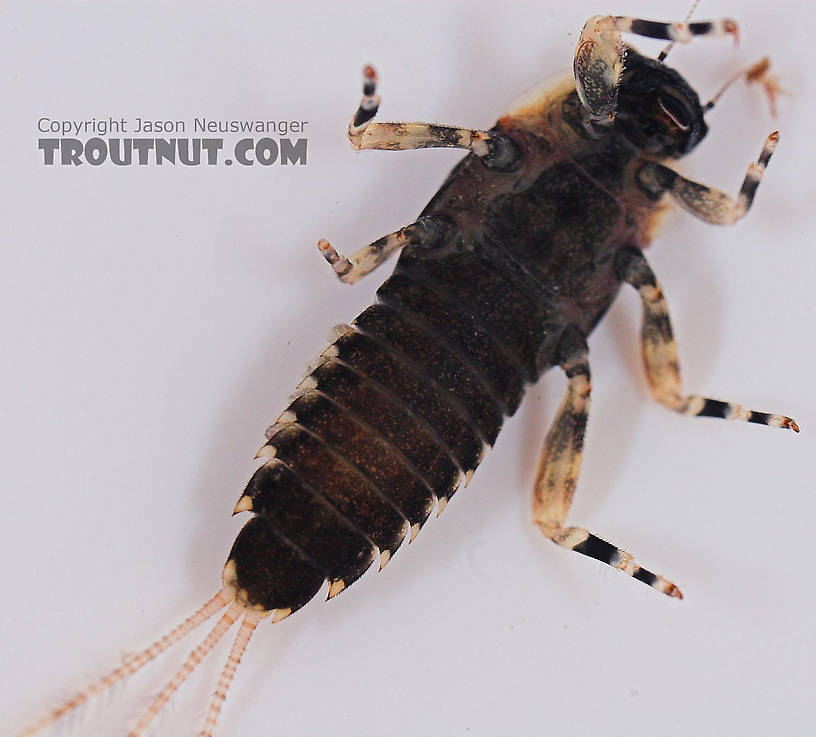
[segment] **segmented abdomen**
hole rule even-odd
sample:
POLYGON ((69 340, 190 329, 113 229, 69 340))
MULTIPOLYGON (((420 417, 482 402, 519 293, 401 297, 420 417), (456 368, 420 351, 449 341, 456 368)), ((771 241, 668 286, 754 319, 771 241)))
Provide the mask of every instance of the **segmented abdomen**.
POLYGON ((505 414, 513 414, 519 403, 525 381, 535 377, 535 353, 508 343, 539 339, 522 333, 536 311, 523 315, 528 305, 500 274, 486 291, 484 278, 471 284, 470 300, 443 288, 437 281, 444 268, 423 268, 405 254, 396 273, 378 290, 379 302, 365 310, 322 354, 316 366, 300 384, 290 405, 268 432, 268 441, 259 454, 269 460, 253 475, 237 508, 257 513, 241 532, 230 556, 238 587, 249 601, 266 609, 293 610, 307 602, 328 579, 332 596, 361 576, 380 552, 382 567, 407 537, 414 538, 438 501, 441 508, 478 467, 486 448, 494 443, 505 414), (490 312, 504 288, 504 314, 495 317, 515 327, 500 334, 490 312), (272 572, 261 569, 278 567, 285 558, 285 586, 272 572))

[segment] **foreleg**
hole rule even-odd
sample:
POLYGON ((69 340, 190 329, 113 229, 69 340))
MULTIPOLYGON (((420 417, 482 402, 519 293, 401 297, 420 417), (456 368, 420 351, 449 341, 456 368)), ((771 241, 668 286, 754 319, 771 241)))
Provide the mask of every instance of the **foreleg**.
POLYGON ((626 46, 619 35, 624 32, 646 37, 686 43, 696 36, 720 36, 726 34, 737 36, 737 24, 732 20, 674 23, 652 21, 623 16, 594 16, 587 21, 583 28, 574 59, 574 73, 578 95, 592 122, 601 125, 609 125, 613 122, 617 106, 617 92, 624 66, 626 46))
POLYGON ((637 176, 640 182, 647 191, 656 196, 666 192, 682 207, 695 216, 711 224, 724 225, 732 224, 746 215, 752 205, 756 191, 779 139, 779 133, 775 132, 768 135, 757 162, 750 164, 739 194, 735 199, 717 190, 687 179, 666 166, 652 162, 646 164, 639 171, 637 176))

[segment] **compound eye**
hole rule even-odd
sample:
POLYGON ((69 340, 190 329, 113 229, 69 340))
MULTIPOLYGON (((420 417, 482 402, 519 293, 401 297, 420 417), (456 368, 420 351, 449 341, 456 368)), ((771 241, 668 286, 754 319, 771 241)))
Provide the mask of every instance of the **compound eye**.
POLYGON ((658 96, 657 100, 661 109, 666 115, 680 130, 685 131, 689 130, 692 126, 685 109, 677 100, 667 96, 658 96))

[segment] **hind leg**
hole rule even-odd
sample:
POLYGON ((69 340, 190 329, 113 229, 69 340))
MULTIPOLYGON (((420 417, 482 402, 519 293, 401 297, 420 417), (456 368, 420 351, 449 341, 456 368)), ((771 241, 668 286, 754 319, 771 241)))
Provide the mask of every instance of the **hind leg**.
POLYGON ((504 170, 512 168, 518 164, 520 156, 517 146, 508 138, 500 134, 460 127, 417 122, 372 122, 379 108, 380 98, 376 93, 377 75, 372 66, 366 66, 363 71, 363 98, 349 125, 348 136, 354 149, 405 150, 438 147, 460 148, 470 150, 489 168, 504 170))
POLYGON ((326 260, 332 267, 340 281, 349 284, 353 284, 385 262, 392 254, 406 246, 412 245, 424 248, 432 248, 444 242, 449 226, 441 220, 430 216, 422 218, 355 251, 348 257, 340 255, 326 239, 321 239, 318 243, 318 249, 326 260))
POLYGON ((642 354, 648 382, 653 397, 666 407, 682 414, 745 421, 775 427, 787 428, 799 432, 799 427, 791 417, 745 409, 740 405, 696 395, 683 395, 676 343, 673 336, 666 299, 654 274, 642 253, 636 249, 627 249, 619 253, 616 266, 622 279, 637 289, 641 297, 643 307, 642 354))
POLYGON ((617 105, 617 91, 623 71, 626 46, 621 38, 621 33, 630 33, 646 37, 685 43, 695 36, 718 36, 729 34, 736 36, 738 28, 733 20, 723 20, 687 23, 672 23, 652 21, 622 16, 594 16, 587 21, 583 28, 576 51, 573 68, 578 95, 592 122, 604 126, 612 125, 617 105))
POLYGON ((534 491, 534 520, 545 535, 560 546, 599 560, 670 596, 682 598, 680 591, 673 583, 639 566, 631 554, 603 540, 585 529, 564 525, 573 498, 581 463, 583 443, 590 402, 590 375, 586 342, 577 330, 568 330, 560 345, 561 355, 560 365, 568 377, 568 387, 555 419, 547 435, 541 456, 534 491))

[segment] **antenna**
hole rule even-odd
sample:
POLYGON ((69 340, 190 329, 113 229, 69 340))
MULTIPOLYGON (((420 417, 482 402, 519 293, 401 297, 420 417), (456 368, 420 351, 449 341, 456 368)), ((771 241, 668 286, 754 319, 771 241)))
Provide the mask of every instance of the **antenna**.
POLYGON ((743 77, 748 84, 760 84, 767 96, 772 117, 777 117, 777 99, 779 95, 786 94, 786 90, 781 86, 778 76, 770 74, 770 59, 766 56, 749 68, 739 71, 730 78, 703 107, 704 114, 710 111, 718 102, 721 97, 730 86, 743 77))

